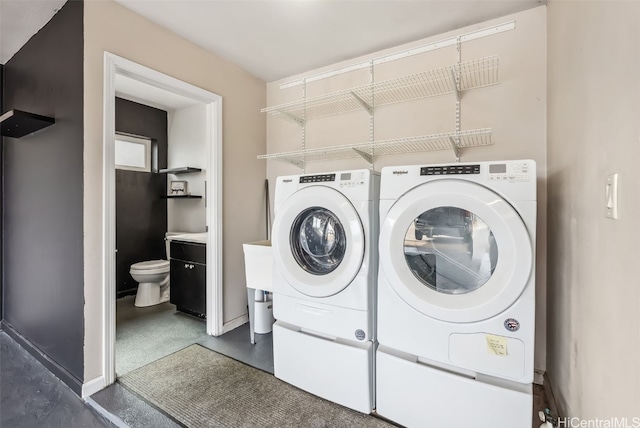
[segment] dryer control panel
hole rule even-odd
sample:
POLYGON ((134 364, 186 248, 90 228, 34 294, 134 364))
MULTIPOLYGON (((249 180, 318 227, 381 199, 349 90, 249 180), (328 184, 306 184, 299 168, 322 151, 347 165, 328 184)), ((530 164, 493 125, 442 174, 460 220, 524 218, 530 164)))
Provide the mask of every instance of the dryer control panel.
POLYGON ((510 162, 506 163, 489 163, 488 168, 488 176, 489 180, 504 181, 514 181, 525 182, 531 180, 530 172, 528 163, 524 162, 510 162))

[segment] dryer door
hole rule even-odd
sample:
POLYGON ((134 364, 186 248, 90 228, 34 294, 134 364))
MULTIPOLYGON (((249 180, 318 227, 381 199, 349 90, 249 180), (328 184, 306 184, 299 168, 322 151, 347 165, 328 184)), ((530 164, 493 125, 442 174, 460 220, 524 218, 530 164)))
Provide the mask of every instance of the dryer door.
POLYGON ((276 267, 291 287, 306 295, 314 297, 326 297, 336 294, 348 286, 360 270, 363 260, 365 247, 363 226, 360 218, 350 201, 340 192, 332 188, 321 186, 311 186, 298 191, 286 200, 278 211, 274 222, 272 241, 274 259, 276 267))
POLYGON ((427 316, 450 322, 474 322, 495 316, 513 304, 527 285, 533 266, 533 248, 526 228, 521 218, 512 206, 498 195, 484 186, 467 181, 442 179, 423 184, 402 195, 391 208, 381 226, 379 245, 381 273, 385 275, 392 287, 406 303, 427 316))

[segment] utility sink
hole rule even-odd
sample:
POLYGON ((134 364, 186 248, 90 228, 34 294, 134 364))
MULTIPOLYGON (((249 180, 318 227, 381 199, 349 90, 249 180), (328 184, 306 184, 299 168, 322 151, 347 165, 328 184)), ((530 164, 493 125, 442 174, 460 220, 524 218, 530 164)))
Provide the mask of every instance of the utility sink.
POLYGON ((272 279, 273 261, 271 241, 266 240, 264 241, 257 241, 243 244, 245 263, 246 282, 248 288, 273 292, 272 279))

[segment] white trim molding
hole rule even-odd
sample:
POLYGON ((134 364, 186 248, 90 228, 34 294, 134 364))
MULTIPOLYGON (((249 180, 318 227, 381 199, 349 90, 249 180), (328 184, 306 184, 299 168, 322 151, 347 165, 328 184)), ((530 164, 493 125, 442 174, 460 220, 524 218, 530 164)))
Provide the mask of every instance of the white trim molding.
POLYGON ((86 399, 95 393, 99 391, 105 387, 105 376, 100 376, 92 380, 82 384, 81 398, 86 399))
POLYGON ((245 314, 238 317, 229 321, 223 325, 223 329, 222 334, 228 332, 245 324, 249 321, 249 314, 245 314))
POLYGON ((194 100, 206 105, 207 117, 207 135, 209 148, 206 197, 207 205, 206 213, 208 230, 207 273, 206 293, 207 297, 207 333, 211 335, 223 334, 222 291, 223 266, 222 253, 222 97, 218 95, 111 53, 104 52, 104 70, 103 147, 103 303, 103 317, 104 387, 115 382, 115 302, 116 298, 115 267, 116 244, 115 239, 115 87, 115 75, 121 75, 194 100))

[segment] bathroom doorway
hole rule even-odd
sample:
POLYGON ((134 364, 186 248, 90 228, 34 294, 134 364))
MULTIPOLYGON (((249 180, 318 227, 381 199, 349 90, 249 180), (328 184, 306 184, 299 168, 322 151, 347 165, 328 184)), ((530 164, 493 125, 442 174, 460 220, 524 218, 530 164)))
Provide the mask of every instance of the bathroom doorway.
POLYGON ((111 385, 116 379, 115 351, 116 307, 117 288, 116 283, 116 232, 115 115, 116 96, 126 96, 127 100, 150 106, 161 106, 173 108, 184 102, 202 109, 204 118, 199 129, 205 142, 206 164, 201 196, 206 200, 204 224, 207 247, 206 256, 206 334, 216 336, 225 332, 222 320, 222 254, 221 217, 222 185, 221 180, 222 158, 222 100, 220 96, 112 54, 105 52, 104 97, 104 203, 105 210, 103 218, 104 274, 103 288, 104 294, 104 333, 103 337, 105 385, 111 385))

